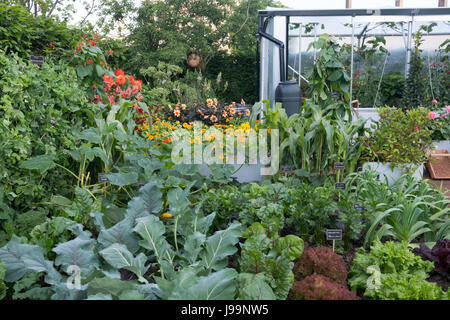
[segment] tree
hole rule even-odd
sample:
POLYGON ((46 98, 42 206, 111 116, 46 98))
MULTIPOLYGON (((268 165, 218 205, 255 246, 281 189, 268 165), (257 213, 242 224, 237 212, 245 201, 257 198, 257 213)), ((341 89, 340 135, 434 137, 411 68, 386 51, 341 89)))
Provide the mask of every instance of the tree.
POLYGON ((137 11, 137 16, 129 37, 130 49, 134 54, 131 58, 130 64, 139 68, 157 64, 158 60, 178 65, 184 65, 188 52, 195 52, 200 56, 205 67, 218 50, 227 45, 227 39, 228 35, 226 25, 227 20, 231 14, 231 9, 234 4, 234 0, 169 0, 163 1, 159 0, 153 1, 145 0, 137 11))

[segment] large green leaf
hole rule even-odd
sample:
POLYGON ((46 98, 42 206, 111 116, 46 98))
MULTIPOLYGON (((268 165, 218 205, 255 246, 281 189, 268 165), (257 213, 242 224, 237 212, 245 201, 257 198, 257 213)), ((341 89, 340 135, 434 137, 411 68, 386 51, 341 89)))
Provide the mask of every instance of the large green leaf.
POLYGON ((267 283, 265 279, 264 273, 253 274, 251 273, 239 273, 237 280, 239 289, 238 290, 238 299, 245 300, 276 300, 276 297, 271 287, 267 283))
POLYGON ((119 279, 115 279, 104 277, 102 278, 95 278, 94 280, 90 281, 87 290, 88 296, 100 294, 110 295, 114 297, 118 297, 124 292, 130 290, 134 290, 136 282, 134 281, 123 281, 119 279))
POLYGON ((298 236, 292 235, 287 235, 287 236, 277 239, 275 247, 276 250, 279 255, 285 250, 287 249, 288 251, 288 256, 290 260, 294 260, 299 258, 302 254, 304 247, 304 241, 300 238, 298 236))
POLYGON ((6 271, 4 279, 7 282, 15 282, 23 277, 28 271, 41 272, 46 272, 47 276, 46 278, 47 282, 53 284, 60 281, 61 277, 54 268, 52 262, 45 259, 42 248, 35 245, 21 244, 17 238, 13 237, 8 244, 1 248, 0 249, 0 259, 4 264, 6 268, 6 271))
POLYGON ((139 248, 138 242, 138 238, 133 232, 134 222, 131 218, 127 217, 110 228, 108 229, 104 229, 100 232, 98 237, 98 241, 103 247, 107 247, 114 243, 123 244, 134 254, 139 248))
POLYGON ((112 185, 121 186, 121 187, 133 184, 138 182, 138 173, 134 172, 125 173, 121 172, 117 173, 109 173, 105 174, 109 181, 112 185))
POLYGON ((213 269, 218 270, 225 268, 228 262, 228 256, 232 255, 237 251, 236 244, 239 240, 242 235, 242 225, 238 222, 235 221, 225 230, 218 231, 207 239, 205 242, 205 250, 202 254, 202 259, 203 263, 207 270, 213 269))
POLYGON ((230 300, 234 299, 236 292, 236 282, 237 272, 233 269, 227 268, 213 273, 204 277, 200 277, 196 283, 188 288, 187 293, 189 294, 183 299, 204 300, 230 300))
POLYGON ((164 224, 159 219, 159 218, 153 215, 150 215, 145 217, 136 219, 138 225, 132 230, 136 232, 144 239, 139 241, 139 245, 154 253, 160 267, 161 274, 164 278, 164 272, 170 272, 173 268, 172 262, 174 255, 173 251, 170 245, 164 237, 165 229, 164 224))
POLYGON ((100 251, 101 256, 112 266, 118 269, 123 268, 131 271, 137 275, 139 281, 145 283, 149 282, 143 277, 149 267, 145 266, 147 259, 145 255, 141 253, 135 258, 132 253, 128 250, 126 246, 122 244, 115 243, 110 246, 104 250, 100 251))
POLYGON ((65 269, 72 265, 76 265, 80 268, 82 277, 91 270, 99 267, 97 256, 94 254, 93 249, 95 242, 93 239, 85 239, 85 236, 80 236, 72 240, 62 243, 55 247, 52 251, 57 254, 55 261, 55 265, 60 266, 60 265, 65 269))
POLYGON ((139 189, 139 197, 145 205, 148 214, 153 213, 159 214, 162 209, 162 194, 156 182, 150 182, 145 185, 139 189))
POLYGON ((32 170, 37 170, 42 174, 48 170, 53 168, 57 165, 54 161, 55 157, 55 155, 47 154, 48 155, 43 155, 32 158, 23 162, 20 166, 22 168, 32 170))

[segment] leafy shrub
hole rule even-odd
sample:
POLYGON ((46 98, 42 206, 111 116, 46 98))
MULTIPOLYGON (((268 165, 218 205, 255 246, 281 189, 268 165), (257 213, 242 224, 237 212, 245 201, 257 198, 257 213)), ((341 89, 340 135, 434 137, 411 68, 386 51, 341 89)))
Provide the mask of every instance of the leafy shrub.
POLYGON ((0 4, 0 35, 0 46, 7 54, 16 53, 22 57, 28 59, 30 55, 40 55, 57 53, 59 48, 69 48, 76 40, 81 38, 81 33, 75 29, 70 29, 63 23, 44 17, 34 17, 23 5, 10 5, 2 1, 0 4))
POLYGON ((352 290, 362 290, 365 296, 375 299, 428 299, 433 298, 444 299, 446 294, 434 283, 427 282, 428 272, 434 268, 431 262, 422 260, 420 257, 415 255, 409 250, 406 242, 387 242, 383 244, 377 239, 367 254, 362 247, 358 250, 353 261, 353 265, 349 273, 349 284, 352 290))
POLYGON ((316 274, 322 275, 327 277, 333 281, 340 284, 345 285, 347 278, 347 273, 344 261, 340 256, 335 253, 328 247, 313 247, 304 251, 300 259, 295 262, 294 271, 296 280, 300 280, 311 275, 316 274))
POLYGON ((86 99, 86 88, 79 84, 74 69, 64 64, 45 63, 42 67, 38 68, 14 55, 6 56, 4 52, 0 52, 0 70, 8 70, 0 73, 0 117, 2 121, 0 125, 0 159, 0 175, 2 179, 0 183, 4 196, 3 202, 7 203, 11 208, 19 212, 25 212, 38 206, 37 203, 48 200, 57 189, 59 194, 68 195, 72 188, 68 174, 62 170, 54 170, 51 174, 46 171, 50 168, 43 166, 32 172, 19 167, 23 161, 35 156, 60 152, 61 162, 65 167, 71 167, 73 163, 66 155, 62 156, 62 150, 72 150, 78 141, 72 130, 82 129, 94 120, 90 117, 98 107, 93 104, 89 104, 86 99))
POLYGON ((301 281, 296 281, 293 286, 290 293, 290 298, 294 300, 359 300, 355 292, 349 290, 344 286, 334 282, 327 277, 319 274, 314 274, 307 277, 301 281))
POLYGON ((427 161, 428 157, 426 150, 432 147, 431 132, 429 126, 431 122, 429 111, 423 108, 413 109, 405 113, 401 109, 386 107, 378 109, 380 119, 373 134, 362 139, 363 143, 366 149, 361 157, 368 161, 372 161, 420 164, 427 161))
POLYGON ((431 250, 425 243, 421 243, 419 248, 416 248, 412 251, 417 255, 419 255, 422 259, 427 260, 434 262, 435 270, 439 272, 448 273, 450 272, 450 239, 445 239, 437 241, 431 250))

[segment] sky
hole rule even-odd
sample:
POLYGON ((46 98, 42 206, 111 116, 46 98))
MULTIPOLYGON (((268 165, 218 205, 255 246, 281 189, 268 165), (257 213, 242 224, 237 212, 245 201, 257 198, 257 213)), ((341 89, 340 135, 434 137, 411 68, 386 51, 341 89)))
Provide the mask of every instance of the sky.
MULTIPOLYGON (((278 0, 283 4, 291 8, 298 9, 341 9, 345 8, 346 0, 317 0, 313 1, 309 0, 278 0)), ((376 8, 382 8, 395 7, 395 0, 352 0, 352 8, 369 8, 371 9, 376 8)), ((404 7, 412 7, 416 8, 423 7, 438 7, 438 0, 404 0, 404 7)), ((77 9, 77 14, 74 18, 75 21, 79 21, 85 16, 86 12, 82 6, 79 0, 76 5, 77 9)), ((89 20, 94 23, 97 17, 93 15, 89 20)), ((140 4, 141 0, 134 0, 136 4, 140 4)))

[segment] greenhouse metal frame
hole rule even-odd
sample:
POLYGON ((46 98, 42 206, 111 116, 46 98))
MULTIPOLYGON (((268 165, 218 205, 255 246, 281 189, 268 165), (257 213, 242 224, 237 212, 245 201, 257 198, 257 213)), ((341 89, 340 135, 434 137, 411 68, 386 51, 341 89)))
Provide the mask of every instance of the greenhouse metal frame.
MULTIPOLYGON (((450 21, 450 8, 401 8, 367 9, 307 10, 283 9, 275 8, 258 11, 257 55, 258 75, 258 88, 260 101, 267 99, 273 102, 275 89, 279 82, 287 80, 287 76, 290 70, 296 75, 300 86, 301 78, 305 80, 301 73, 301 44, 302 38, 317 37, 316 27, 312 35, 302 34, 303 19, 322 18, 330 19, 348 18, 351 26, 351 33, 335 33, 336 36, 345 37, 351 37, 351 60, 350 71, 353 75, 355 38, 359 40, 362 33, 355 33, 355 23, 357 18, 372 20, 378 20, 382 22, 395 21, 407 23, 406 42, 405 76, 408 74, 412 45, 413 27, 415 20, 428 21, 450 21), (289 65, 289 38, 298 38, 299 53, 297 70, 289 65), (300 25, 296 34, 290 32, 291 23, 300 25), (271 51, 270 44, 276 45, 271 51), (267 30, 270 24, 272 31, 267 30)), ((450 29, 443 32, 434 32, 429 35, 450 35, 450 29)), ((350 88, 350 105, 352 100, 352 83, 353 77, 351 77, 350 88)), ((395 35, 385 33, 379 35, 386 36, 395 35)), ((376 36, 376 33, 369 36, 376 36)))

